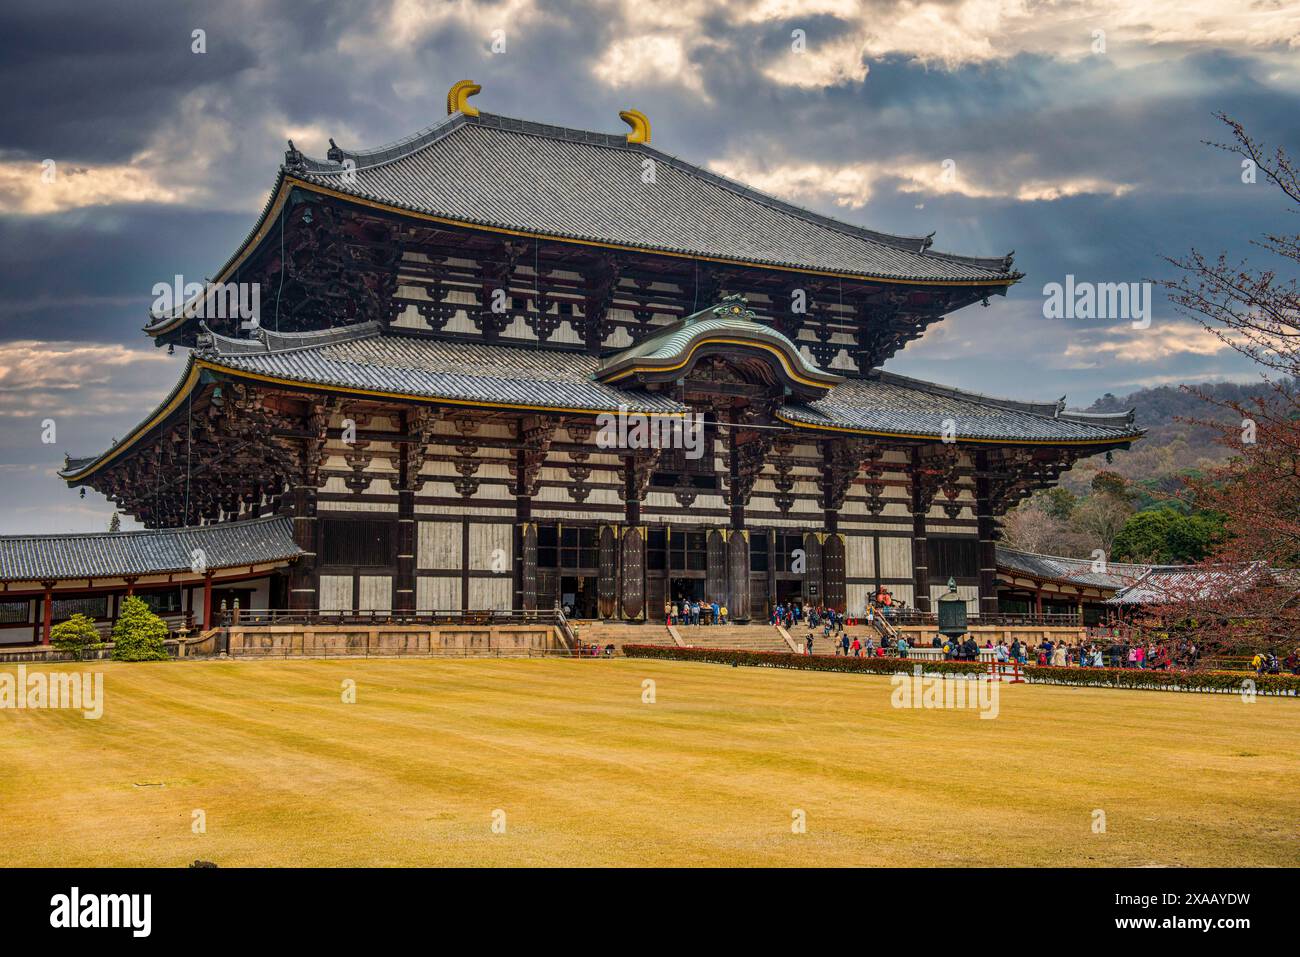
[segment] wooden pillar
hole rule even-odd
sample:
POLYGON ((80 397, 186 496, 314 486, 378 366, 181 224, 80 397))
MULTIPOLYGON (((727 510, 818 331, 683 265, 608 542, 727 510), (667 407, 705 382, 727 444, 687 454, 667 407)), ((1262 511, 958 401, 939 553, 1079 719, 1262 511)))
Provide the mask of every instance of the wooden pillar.
MULTIPOLYGON (((512 607, 516 610, 536 610, 537 602, 536 527, 531 522, 531 497, 527 494, 526 453, 524 448, 515 450, 515 523, 513 531, 514 564, 513 569, 513 600, 512 607)), ((518 432, 523 435, 524 425, 521 421, 518 432)))
POLYGON ((992 484, 989 472, 989 459, 987 451, 976 452, 976 509, 978 540, 979 578, 979 605, 981 618, 990 618, 998 613, 998 603, 996 585, 996 521, 993 513, 992 484))
POLYGON ((289 608, 295 610, 318 610, 318 582, 316 570, 318 531, 316 503, 316 487, 305 484, 298 484, 293 486, 290 496, 293 522, 293 537, 295 544, 304 552, 289 569, 289 608))
POLYGON ((1042 588, 1040 586, 1035 588, 1035 602, 1037 615, 1041 617, 1043 613, 1042 594, 1042 588))
MULTIPOLYGON (((415 490, 417 477, 413 473, 413 462, 409 443, 404 442, 399 445, 398 457, 398 503, 396 571, 392 601, 394 610, 411 612, 416 610, 415 572, 416 550, 415 490)), ((410 414, 404 414, 401 418, 404 433, 409 434, 411 427, 410 414)), ((414 456, 415 461, 421 461, 421 456, 414 456)))
POLYGON ((740 458, 735 443, 739 430, 736 416, 732 415, 731 420, 730 438, 731 446, 729 484, 731 495, 729 533, 726 544, 726 556, 727 570, 724 597, 717 599, 727 607, 730 620, 746 624, 751 618, 750 599, 750 547, 749 534, 746 529, 745 503, 741 488, 740 458))
POLYGON ((919 473, 920 461, 920 449, 914 448, 911 455, 911 475, 912 497, 911 508, 913 523, 913 552, 914 606, 918 611, 926 613, 932 611, 931 602, 928 557, 927 518, 928 505, 919 473))
POLYGON ((203 629, 208 630, 213 627, 212 612, 212 588, 213 572, 207 571, 204 577, 203 608, 203 629))
POLYGON ((43 610, 43 622, 41 636, 41 644, 46 645, 50 644, 52 624, 52 606, 54 581, 42 582, 44 587, 43 610))
MULTIPOLYGON (((788 557, 778 553, 778 534, 775 528, 767 530, 768 542, 768 549, 767 594, 770 608, 775 608, 777 602, 777 570, 779 566, 783 571, 788 568, 788 557)), ((768 608, 760 611, 769 612, 768 608)), ((750 614, 754 614, 756 610, 752 610, 750 614)))

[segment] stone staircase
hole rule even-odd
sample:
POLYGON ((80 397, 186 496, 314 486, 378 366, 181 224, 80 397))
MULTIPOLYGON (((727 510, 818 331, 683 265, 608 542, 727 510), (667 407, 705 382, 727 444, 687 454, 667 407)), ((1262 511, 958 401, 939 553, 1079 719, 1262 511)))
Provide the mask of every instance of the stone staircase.
POLYGON ((584 644, 613 645, 615 655, 622 655, 622 645, 629 644, 664 645, 675 646, 675 642, 662 622, 647 622, 643 624, 632 624, 616 621, 578 621, 570 620, 570 626, 584 644))
MULTIPOLYGON (((685 645, 690 647, 782 652, 790 652, 791 648, 776 628, 766 624, 699 626, 679 625, 675 627, 685 645)), ((615 621, 582 621, 569 623, 577 628, 577 637, 585 644, 614 645, 615 654, 621 654, 623 644, 638 644, 677 646, 676 642, 666 626, 661 623, 632 624, 615 621)), ((821 651, 824 644, 829 652, 829 644, 818 638, 817 650, 821 651)))
POLYGON ((678 626, 678 631, 686 645, 691 647, 780 652, 788 653, 792 650, 775 627, 765 624, 750 625, 688 626, 678 626))

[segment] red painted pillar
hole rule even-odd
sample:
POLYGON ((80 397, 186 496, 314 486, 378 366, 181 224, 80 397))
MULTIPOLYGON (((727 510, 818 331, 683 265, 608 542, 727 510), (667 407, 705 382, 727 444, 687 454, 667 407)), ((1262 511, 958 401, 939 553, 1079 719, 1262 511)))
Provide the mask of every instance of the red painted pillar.
POLYGON ((205 574, 204 583, 203 614, 203 628, 206 630, 212 628, 212 574, 210 571, 205 574))
POLYGON ((52 622, 52 595, 53 583, 49 582, 44 583, 45 591, 43 605, 43 623, 41 644, 45 645, 50 645, 52 622))

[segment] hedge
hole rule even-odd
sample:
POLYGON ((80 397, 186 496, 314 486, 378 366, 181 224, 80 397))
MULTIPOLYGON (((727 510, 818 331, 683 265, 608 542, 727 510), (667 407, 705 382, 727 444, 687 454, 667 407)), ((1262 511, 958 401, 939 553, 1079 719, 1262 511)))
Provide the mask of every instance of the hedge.
MULTIPOLYGON (((1087 668, 1027 665, 1021 669, 1027 683, 1217 693, 1240 693, 1246 680, 1253 681, 1257 694, 1291 696, 1300 695, 1300 675, 1248 675, 1243 673, 1211 671, 1200 672, 1110 668, 1087 668)), ((819 671, 882 674, 910 673, 915 665, 921 665, 926 674, 988 674, 988 663, 912 659, 815 655, 775 652, 629 644, 622 647, 627 657, 819 671)))

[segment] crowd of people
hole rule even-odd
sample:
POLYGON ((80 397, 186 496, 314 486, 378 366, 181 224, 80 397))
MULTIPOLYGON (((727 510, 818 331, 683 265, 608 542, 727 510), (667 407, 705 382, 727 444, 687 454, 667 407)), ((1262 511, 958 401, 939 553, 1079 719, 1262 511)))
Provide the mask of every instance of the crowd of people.
POLYGON ((1300 649, 1294 649, 1284 660, 1279 660, 1276 654, 1269 652, 1261 652, 1252 657, 1250 664, 1252 670, 1259 675, 1287 673, 1300 676, 1300 649))
POLYGON ((727 606, 715 600, 682 598, 665 600, 664 612, 666 624, 670 626, 687 626, 722 625, 728 623, 729 615, 727 606))

